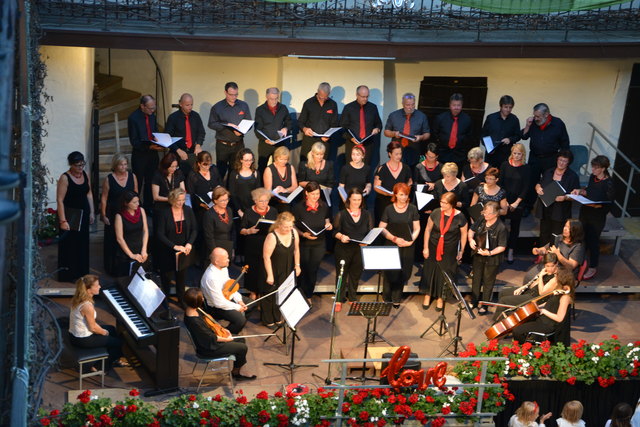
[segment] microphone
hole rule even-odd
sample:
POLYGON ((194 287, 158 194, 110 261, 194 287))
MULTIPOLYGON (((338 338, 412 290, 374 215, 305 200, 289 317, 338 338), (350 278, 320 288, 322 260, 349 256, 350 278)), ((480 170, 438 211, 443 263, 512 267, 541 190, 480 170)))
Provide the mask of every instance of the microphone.
POLYGON ((344 266, 345 264, 345 260, 341 260, 340 263, 341 266, 344 266))

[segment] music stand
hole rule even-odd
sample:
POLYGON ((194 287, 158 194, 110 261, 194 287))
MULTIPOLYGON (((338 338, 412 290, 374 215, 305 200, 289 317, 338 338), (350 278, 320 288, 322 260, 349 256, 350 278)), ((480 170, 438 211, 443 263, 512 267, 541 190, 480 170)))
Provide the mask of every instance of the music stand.
MULTIPOLYGON (((294 336, 291 341, 291 346, 290 359, 289 363, 280 363, 266 362, 262 364, 265 366, 274 366, 283 368, 289 371, 290 383, 294 382, 293 374, 295 369, 306 367, 318 367, 318 365, 310 364, 298 364, 294 363, 295 349, 295 334, 296 330, 295 327, 304 315, 308 312, 310 308, 305 299, 297 288, 292 291, 279 306, 281 312, 286 324, 289 328, 294 336)), ((285 334, 286 337, 286 329, 285 334)))
MULTIPOLYGON (((375 334, 377 334, 376 330, 371 331, 371 321, 379 316, 387 316, 390 314, 392 303, 388 302, 354 302, 351 306, 348 315, 351 316, 364 316, 367 320, 367 327, 364 342, 365 346, 363 359, 367 359, 367 355, 369 342, 375 342, 375 334)), ((362 372, 361 377, 351 377, 350 379, 360 380, 364 383, 368 379, 376 379, 366 377, 366 361, 363 361, 362 372)))
MULTIPOLYGON (((439 316, 434 321, 419 337, 422 338, 431 330, 440 337, 448 333, 452 339, 451 331, 450 331, 446 317, 446 311, 447 299, 444 293, 444 288, 443 291, 443 306, 439 316), (436 329, 436 327, 439 323, 439 325, 436 329)), ((442 275, 446 283, 448 283, 448 275, 444 271, 441 266, 439 262, 436 263, 438 269, 442 275)))
MULTIPOLYGON (((276 298, 276 303, 280 309, 280 307, 290 295, 296 286, 295 279, 295 270, 292 270, 289 276, 278 286, 275 298, 276 298)), ((286 341, 287 333, 284 327, 284 323, 280 323, 273 331, 274 335, 268 336, 264 340, 264 342, 268 341, 272 336, 275 336, 282 344, 286 346, 286 341), (276 333, 281 329, 283 329, 283 335, 281 339, 276 333)), ((297 338, 299 339, 293 330, 294 339, 297 338)), ((287 346, 286 354, 288 354, 288 348, 287 346)))
POLYGON ((442 357, 446 352, 456 357, 458 356, 458 347, 462 342, 462 338, 460 335, 462 312, 464 308, 471 319, 475 319, 475 315, 469 306, 467 302, 462 296, 457 286, 450 276, 446 272, 442 271, 445 278, 445 282, 447 283, 458 302, 457 304, 456 317, 456 331, 455 335, 443 350, 437 357, 442 357), (453 351, 448 349, 453 345, 453 351))
MULTIPOLYGON (((363 270, 374 270, 378 271, 378 284, 376 294, 376 302, 379 302, 380 296, 382 275, 384 270, 400 270, 401 266, 399 250, 398 246, 362 246, 361 250, 363 262, 363 270)), ((394 345, 377 332, 377 314, 374 318, 373 327, 368 333, 365 340, 365 344, 369 343, 376 344, 376 336, 390 346, 394 345)))

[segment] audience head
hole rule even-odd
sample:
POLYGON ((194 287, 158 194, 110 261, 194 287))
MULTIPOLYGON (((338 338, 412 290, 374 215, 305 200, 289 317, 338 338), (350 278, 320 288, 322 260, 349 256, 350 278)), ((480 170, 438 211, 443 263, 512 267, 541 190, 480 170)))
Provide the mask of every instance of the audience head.
POLYGON ((621 402, 616 405, 613 410, 610 418, 611 422, 610 427, 631 427, 631 419, 633 415, 633 408, 629 404, 625 402, 621 402))
POLYGON ((202 292, 200 288, 191 287, 187 290, 183 296, 183 301, 188 308, 196 309, 202 307, 204 303, 204 297, 202 292))
POLYGON ((527 162, 526 161, 526 150, 524 144, 518 142, 513 145, 511 149, 511 153, 510 158, 511 159, 517 158, 518 152, 522 156, 518 159, 523 163, 527 162))
POLYGON ((431 142, 426 145, 426 147, 425 154, 428 160, 437 160, 438 156, 438 151, 437 146, 435 143, 431 142))
POLYGON ((507 105, 510 105, 512 108, 515 104, 514 99, 509 95, 504 95, 500 98, 499 103, 500 107, 507 105))
POLYGON ((319 84, 317 91, 317 95, 316 95, 318 99, 324 102, 328 99, 331 92, 331 86, 328 82, 323 82, 319 84))
POLYGON ((533 106, 533 115, 534 121, 536 125, 541 126, 545 123, 547 119, 550 114, 550 110, 547 104, 543 103, 539 103, 533 106))
POLYGON ((167 176, 171 174, 175 173, 178 168, 178 159, 175 153, 169 152, 160 160, 158 168, 163 176, 167 176))
POLYGON ((140 204, 139 196, 136 192, 129 190, 125 190, 120 198, 120 207, 119 212, 122 212, 128 209, 131 209, 135 211, 139 208, 140 204))
POLYGON ((272 226, 271 226, 269 231, 276 231, 281 234, 287 234, 291 233, 295 219, 294 215, 289 212, 281 212, 272 226))
POLYGON ((578 219, 572 218, 567 220, 563 228, 563 238, 567 238, 573 244, 581 243, 583 241, 584 235, 583 227, 581 221, 578 219))
POLYGON ((259 211, 264 211, 268 206, 268 204, 272 196, 272 193, 264 187, 260 187, 251 191, 251 196, 259 211))
POLYGON ((351 209, 359 209, 363 208, 363 192, 358 188, 354 187, 349 190, 347 194, 347 199, 345 203, 346 208, 351 209))
POLYGON ((485 154, 484 149, 480 147, 474 147, 469 150, 467 157, 468 161, 472 164, 478 164, 484 162, 485 154))
POLYGON ((355 144, 351 151, 351 157, 352 161, 358 163, 364 159, 366 152, 366 150, 364 146, 360 144, 355 144))
POLYGON ((443 165, 441 169, 441 173, 446 179, 446 177, 453 178, 457 177, 458 173, 458 167, 456 163, 452 162, 448 162, 443 165))
POLYGON ((393 195, 391 198, 391 203, 396 203, 397 201, 406 202, 410 193, 411 187, 407 184, 402 182, 398 182, 393 187, 393 195))
POLYGON ((361 85, 357 87, 356 92, 356 99, 357 103, 361 105, 365 105, 368 101, 369 95, 369 88, 365 85, 361 85))
POLYGON ((449 210, 449 208, 454 209, 456 206, 458 201, 457 198, 456 194, 452 192, 447 192, 443 194, 442 195, 440 199, 440 205, 443 210, 449 210), (445 206, 442 205, 444 204, 445 206))
POLYGON ((500 210, 500 206, 498 202, 493 201, 490 201, 486 202, 483 208, 483 214, 486 221, 496 218, 496 215, 498 215, 500 210))
POLYGON ((99 293, 100 287, 99 280, 98 276, 92 274, 88 274, 83 276, 76 281, 76 287, 74 295, 71 302, 72 308, 76 307, 80 304, 86 301, 89 301, 93 303, 93 297, 99 293))
POLYGON ((463 104, 463 95, 459 93, 455 93, 453 94, 452 94, 449 100, 449 109, 451 114, 455 117, 459 115, 462 110, 463 104))
POLYGON ((224 268, 229 266, 229 255, 226 249, 219 247, 215 247, 210 255, 210 263, 220 269, 224 268))
POLYGON ((485 182, 488 184, 494 184, 498 182, 500 173, 499 169, 495 167, 491 167, 486 170, 485 175, 485 182))
POLYGON ((148 94, 147 95, 143 95, 140 99, 140 108, 143 113, 147 115, 152 115, 156 110, 156 102, 153 96, 148 94))
POLYGON ((405 114, 411 114, 415 111, 415 107, 416 103, 415 96, 413 93, 405 93, 402 97, 402 106, 405 114))
POLYGON ((184 189, 179 187, 170 191, 168 197, 168 202, 172 207, 181 208, 183 207, 185 203, 186 193, 184 189))
POLYGON ((273 162, 275 163, 280 162, 284 164, 288 163, 290 159, 290 152, 288 148, 283 146, 277 148, 276 149, 273 154, 273 162))
POLYGON ((556 156, 557 168, 562 169, 568 168, 571 164, 574 158, 573 153, 569 150, 560 150, 556 156))
POLYGON ((267 89, 266 90, 266 100, 269 106, 274 106, 278 103, 280 94, 280 90, 276 87, 271 87, 267 89))
POLYGON ((110 171, 115 172, 124 172, 128 170, 128 158, 125 154, 121 153, 115 153, 112 158, 110 171))
POLYGON ((193 98, 191 94, 187 93, 183 93, 180 97, 179 101, 178 103, 183 114, 187 115, 192 111, 193 107, 193 98))
POLYGON ((309 181, 304 188, 304 194, 305 200, 313 204, 319 201, 320 197, 320 192, 321 186, 315 181, 309 181))
POLYGON ((230 193, 225 187, 219 186, 214 189, 212 193, 212 200, 215 205, 221 207, 226 208, 228 204, 230 197, 230 193))
POLYGON ((538 417, 539 413, 539 407, 537 403, 529 401, 524 401, 520 407, 516 410, 515 414, 519 421, 521 425, 528 425, 535 421, 538 417))
POLYGON ((391 141, 387 146, 387 152, 390 159, 395 161, 400 162, 402 158, 402 146, 400 142, 396 141, 391 141))
POLYGON ((205 172, 209 170, 213 162, 211 154, 207 151, 203 151, 199 152, 196 157, 196 161, 193 166, 193 170, 196 172, 201 172, 199 171, 205 172))
POLYGON ((312 146, 307 156, 307 167, 311 169, 317 168, 321 163, 324 158, 325 153, 326 149, 325 145, 321 142, 315 142, 312 146))
POLYGON ((75 151, 70 153, 67 157, 68 162, 69 166, 76 167, 82 169, 85 165, 86 167, 86 162, 84 156, 81 152, 75 151))
POLYGON ((237 152, 234 164, 234 169, 238 172, 245 166, 249 168, 252 172, 255 171, 255 158, 253 153, 251 149, 247 148, 243 148, 237 152))
POLYGON ((555 274, 557 271, 558 263, 558 259, 556 254, 549 252, 547 252, 543 257, 543 262, 546 273, 547 274, 555 274))
POLYGON ((609 176, 609 172, 608 169, 610 166, 610 162, 607 156, 601 155, 599 155, 595 157, 591 160, 592 173, 597 174, 592 170, 595 168, 604 169, 603 173, 607 176, 609 176))
POLYGON ((239 91, 237 83, 233 82, 227 82, 224 87, 225 93, 225 99, 229 105, 233 106, 237 100, 238 96, 238 91, 239 91))
POLYGON ((583 412, 583 405, 577 400, 566 402, 562 410, 561 415, 562 418, 571 423, 576 423, 581 419, 583 412))

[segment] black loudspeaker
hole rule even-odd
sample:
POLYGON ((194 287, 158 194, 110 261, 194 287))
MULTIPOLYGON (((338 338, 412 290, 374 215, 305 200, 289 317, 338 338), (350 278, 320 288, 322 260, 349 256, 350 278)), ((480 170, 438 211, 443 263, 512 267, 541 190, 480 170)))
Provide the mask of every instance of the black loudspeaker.
MULTIPOLYGON (((418 109, 427 115, 431 125, 434 121, 436 116, 443 112, 448 111, 450 96, 455 93, 459 93, 463 95, 464 99, 463 104, 463 111, 470 115, 473 123, 473 127, 472 140, 475 146, 479 145, 480 137, 485 111, 487 88, 487 77, 469 77, 425 76, 421 83, 418 104, 418 109)), ((498 99, 495 100, 496 112, 498 109, 498 99)))
MULTIPOLYGON (((420 370, 421 366, 421 361, 407 361, 402 370, 406 370, 410 369, 415 370, 420 370)), ((380 378, 380 385, 389 385, 388 380, 386 376, 380 378)), ((394 353, 384 353, 381 358, 389 358, 389 359, 393 357, 394 353)), ((382 362, 382 368, 381 372, 387 367, 389 363, 385 361, 386 362, 382 362)), ((410 353, 410 358, 418 358, 417 353, 410 353)))

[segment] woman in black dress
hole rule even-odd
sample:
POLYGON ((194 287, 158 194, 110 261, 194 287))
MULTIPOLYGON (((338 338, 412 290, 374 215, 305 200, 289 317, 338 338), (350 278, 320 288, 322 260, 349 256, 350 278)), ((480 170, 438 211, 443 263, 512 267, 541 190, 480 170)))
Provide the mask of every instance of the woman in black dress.
MULTIPOLYGON (((333 224, 337 241, 335 248, 336 271, 340 272, 341 266, 340 261, 345 260, 342 284, 336 304, 336 312, 341 311, 342 305, 345 301, 345 297, 352 302, 357 301, 357 289, 363 269, 363 263, 360 244, 352 240, 362 240, 373 227, 373 217, 364 204, 364 196, 360 188, 351 188, 348 193, 348 198, 345 205, 345 209, 340 211, 335 217, 333 224)), ((352 151, 352 155, 357 149, 357 144, 352 151)))
POLYGON ((506 215, 508 208, 508 204, 506 196, 506 191, 498 184, 499 180, 500 172, 497 168, 491 167, 485 171, 484 182, 480 184, 475 188, 470 206, 474 206, 478 203, 485 205, 491 201, 498 203, 499 207, 499 215, 506 215))
POLYGON ((297 176, 299 185, 304 188, 309 182, 314 181, 324 187, 332 188, 335 180, 334 174, 333 162, 325 159, 326 146, 321 142, 317 142, 312 145, 311 149, 307 155, 307 161, 300 163, 297 176))
POLYGON ((443 164, 441 171, 443 178, 435 183, 433 193, 435 200, 440 200, 445 193, 450 192, 455 194, 457 202, 455 208, 463 210, 468 209, 470 201, 469 193, 467 185, 461 180, 457 178, 458 168, 456 164, 452 162, 443 164))
POLYGON ((442 195, 440 199, 440 207, 432 212, 427 223, 424 236, 423 255, 425 259, 422 278, 420 285, 420 292, 425 295, 422 308, 428 309, 434 297, 436 300, 436 311, 442 311, 445 292, 446 287, 444 273, 448 274, 451 280, 455 280, 458 263, 462 258, 467 241, 468 227, 466 217, 456 208, 457 202, 456 195, 450 191, 442 195))
MULTIPOLYGON (((233 230, 234 226, 233 219, 233 210, 229 207, 230 195, 228 190, 223 187, 217 187, 213 192, 212 199, 213 203, 213 207, 204 214, 202 227, 203 231, 204 244, 206 252, 203 256, 208 260, 214 248, 219 247, 224 248, 231 258, 233 251, 233 230)), ((207 261, 202 265, 207 265, 207 261)))
POLYGON ((401 162, 402 156, 402 146, 400 142, 392 141, 387 146, 387 152, 389 157, 389 161, 379 166, 375 172, 374 181, 374 191, 376 192, 375 209, 375 216, 376 222, 379 222, 386 207, 392 203, 392 190, 397 183, 404 183, 412 186, 411 170, 409 166, 401 162), (381 187, 388 191, 382 190, 377 187, 381 187))
POLYGON ((465 183, 470 194, 472 194, 478 185, 484 182, 484 175, 490 165, 484 159, 484 149, 480 147, 475 147, 470 149, 467 155, 468 163, 463 166, 461 178, 465 183))
POLYGON ((134 174, 128 171, 128 159, 123 153, 117 153, 112 157, 111 168, 111 173, 107 175, 102 186, 100 208, 100 217, 104 225, 103 255, 103 259, 105 270, 108 274, 116 275, 116 253, 118 248, 114 228, 114 219, 120 205, 120 199, 123 193, 127 191, 137 192, 137 180, 134 174))
MULTIPOLYGON (((255 166, 255 161, 253 152, 249 148, 244 148, 237 152, 233 171, 230 171, 228 177, 228 188, 231 194, 231 204, 235 215, 241 219, 244 216, 245 212, 250 210, 253 205, 252 191, 260 187, 260 178, 255 166)), ((244 264, 243 258, 245 254, 245 239, 239 232, 241 227, 235 227, 236 233, 236 253, 235 255, 237 264, 244 264)))
POLYGON ((155 174, 151 186, 154 203, 154 216, 159 210, 168 207, 168 195, 173 189, 180 188, 185 191, 185 181, 182 173, 178 167, 178 159, 176 154, 169 152, 160 161, 158 169, 155 174))
MULTIPOLYGON (((297 232, 294 228, 295 217, 289 212, 282 212, 278 216, 265 240, 263 251, 263 257, 266 274, 266 281, 261 293, 266 294, 272 292, 280 286, 295 269, 295 276, 300 276, 301 272, 300 263, 299 237, 297 232)), ((263 324, 271 329, 275 329, 277 324, 282 324, 281 314, 277 305, 275 294, 261 301, 261 319, 263 324)))
POLYGON ((592 201, 605 202, 610 203, 590 204, 591 205, 581 204, 579 217, 584 229, 586 250, 589 254, 589 267, 582 279, 587 280, 593 278, 596 274, 599 261, 600 250, 599 246, 601 233, 605 226, 607 214, 610 210, 613 201, 615 197, 615 190, 613 181, 609 175, 608 168, 610 164, 609 160, 606 156, 600 155, 594 158, 591 162, 592 173, 590 177, 586 188, 573 190, 573 194, 581 195, 592 201))
MULTIPOLYGON (((277 148, 273 155, 273 163, 266 168, 263 177, 264 187, 268 190, 286 196, 298 188, 298 182, 295 170, 293 166, 289 164, 290 156, 290 150, 283 146, 277 148)), ((291 205, 275 197, 271 201, 271 205, 276 207, 279 213, 291 210, 291 205)))
POLYGON ((222 181, 217 168, 213 163, 211 154, 207 151, 201 151, 196 157, 196 161, 193 166, 193 170, 189 174, 187 180, 186 189, 190 195, 191 203, 194 213, 199 224, 204 214, 209 208, 211 201, 210 193, 216 188, 222 185, 222 181))
POLYGON ((555 289, 558 293, 551 296, 540 311, 540 316, 535 319, 524 323, 514 328, 513 333, 513 338, 519 342, 524 343, 529 332, 536 332, 546 334, 554 332, 554 338, 556 343, 563 343, 567 348, 570 344, 570 324, 569 307, 573 303, 575 296, 575 279, 573 274, 570 270, 560 267, 556 275, 556 285, 555 289))
MULTIPOLYGON (((540 234, 539 243, 542 247, 552 241, 552 234, 561 235, 565 222, 571 217, 572 199, 567 195, 561 195, 556 198, 554 203, 546 208, 539 198, 536 201, 534 206, 535 216, 540 219, 540 234)), ((544 188, 553 181, 558 181, 567 194, 571 193, 574 189, 579 188, 579 179, 576 173, 568 167, 573 160, 573 156, 571 152, 567 150, 563 150, 558 153, 555 168, 551 168, 543 172, 540 182, 535 187, 536 193, 540 196, 544 194, 544 188)))
POLYGON ((62 282, 72 282, 89 272, 89 225, 94 223, 94 215, 93 198, 89 178, 83 170, 86 164, 84 157, 81 153, 76 151, 68 155, 69 170, 61 175, 58 181, 56 195, 60 233, 58 251, 58 280, 62 282), (70 226, 74 225, 73 231, 70 226), (75 229, 79 224, 79 229, 75 229))
POLYGON ((263 288, 266 281, 266 275, 263 258, 263 248, 267 233, 268 227, 262 226, 256 227, 260 219, 275 221, 277 217, 277 212, 275 208, 269 206, 269 202, 271 198, 271 192, 264 188, 260 187, 251 192, 254 203, 254 205, 244 211, 244 215, 241 219, 240 234, 245 238, 245 262, 250 266, 249 270, 245 274, 244 287, 250 291, 250 298, 254 300, 263 288))
POLYGON ((198 308, 202 309, 204 302, 204 297, 202 291, 197 288, 190 288, 185 294, 184 298, 185 308, 184 323, 192 337, 196 348, 197 355, 204 357, 214 358, 227 357, 233 355, 235 358, 232 374, 233 378, 240 381, 256 379, 255 375, 247 376, 240 374, 240 370, 247 362, 246 357, 248 349, 243 339, 234 338, 229 331, 223 328, 229 336, 217 336, 213 330, 209 328, 201 316, 198 308))
POLYGON ((520 230, 520 225, 523 213, 520 205, 525 198, 529 189, 530 175, 530 167, 526 164, 526 151, 523 143, 514 143, 511 149, 511 154, 508 160, 501 165, 500 170, 500 179, 501 187, 505 188, 508 206, 508 211, 505 219, 510 219, 510 226, 508 242, 507 261, 511 265, 514 261, 514 249, 516 248, 520 230))
POLYGON ((409 203, 409 199, 411 187, 404 183, 398 183, 393 186, 393 195, 391 199, 391 204, 386 207, 378 227, 384 228, 383 232, 389 246, 398 246, 400 255, 401 270, 385 270, 384 277, 383 299, 387 302, 392 302, 395 308, 399 307, 402 297, 403 287, 411 275, 414 256, 414 243, 420 231, 419 215, 416 206, 409 203))
POLYGON ((370 194, 371 189, 370 166, 364 163, 365 153, 365 147, 359 144, 354 146, 351 152, 351 161, 343 166, 340 173, 339 186, 343 188, 348 193, 351 189, 358 188, 363 195, 365 197, 370 194))
POLYGON ((147 218, 144 209, 140 207, 140 202, 138 194, 132 191, 127 191, 122 195, 120 209, 116 215, 114 221, 115 236, 119 246, 115 256, 116 259, 114 275, 118 277, 131 275, 132 271, 131 267, 132 263, 145 264, 148 259, 148 254, 147 250, 149 233, 148 234, 147 218))
POLYGON ((193 246, 197 236, 197 227, 194 214, 191 208, 185 205, 186 192, 181 188, 176 188, 169 193, 168 198, 169 208, 161 210, 155 220, 157 224, 158 255, 163 291, 169 295, 171 281, 175 276, 176 293, 181 302, 184 293, 187 276, 188 267, 192 265, 194 257, 193 246))
POLYGON ((435 182, 443 178, 441 171, 443 165, 438 161, 437 146, 435 143, 428 143, 426 148, 425 159, 417 164, 414 171, 414 179, 413 177, 414 184, 424 184, 428 193, 432 192, 435 186, 435 182))

